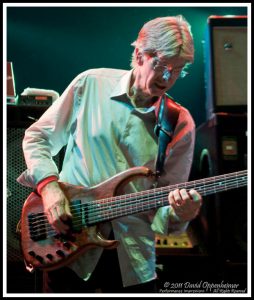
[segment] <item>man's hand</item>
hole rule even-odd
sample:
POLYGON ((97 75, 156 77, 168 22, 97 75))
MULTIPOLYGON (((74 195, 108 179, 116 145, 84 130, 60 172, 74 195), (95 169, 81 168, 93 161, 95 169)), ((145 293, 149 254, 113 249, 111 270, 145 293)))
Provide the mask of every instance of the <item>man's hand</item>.
POLYGON ((43 203, 44 207, 44 211, 48 218, 49 222, 56 231, 64 234, 68 233, 70 228, 65 222, 71 218, 72 216, 70 211, 69 202, 60 187, 57 181, 50 182, 42 188, 41 193, 43 203))
POLYGON ((170 192, 168 197, 169 203, 173 208, 176 215, 180 220, 182 222, 190 221, 195 218, 198 214, 200 210, 200 208, 202 204, 202 197, 197 191, 193 189, 187 192, 187 190, 185 189, 178 190, 177 188, 176 190, 170 192))

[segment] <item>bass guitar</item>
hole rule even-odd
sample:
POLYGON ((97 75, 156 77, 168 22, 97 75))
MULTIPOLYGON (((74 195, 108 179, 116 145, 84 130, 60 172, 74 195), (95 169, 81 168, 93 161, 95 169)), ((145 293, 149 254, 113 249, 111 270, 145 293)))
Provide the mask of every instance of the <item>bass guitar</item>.
POLYGON ((45 270, 53 270, 68 264, 90 248, 100 246, 106 248, 113 248, 118 246, 118 240, 105 240, 97 228, 97 224, 117 218, 157 208, 168 205, 168 193, 172 190, 177 189, 195 189, 203 196, 236 188, 242 187, 247 185, 247 170, 216 176, 158 188, 151 189, 134 193, 116 196, 116 192, 119 186, 140 176, 152 177, 153 173, 147 167, 135 167, 118 174, 103 182, 90 188, 68 184, 63 182, 58 182, 61 188, 69 200, 70 207, 72 215, 72 232, 68 235, 59 235, 50 225, 44 211, 42 201, 39 195, 33 192, 28 196, 23 206, 21 218, 19 226, 21 247, 27 270, 31 272, 37 268, 45 270))

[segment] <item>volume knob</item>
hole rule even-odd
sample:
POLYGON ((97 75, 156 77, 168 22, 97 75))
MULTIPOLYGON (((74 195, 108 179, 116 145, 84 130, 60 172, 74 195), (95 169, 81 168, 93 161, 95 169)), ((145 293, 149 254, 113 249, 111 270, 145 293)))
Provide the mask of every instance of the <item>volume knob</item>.
POLYGON ((50 260, 53 260, 53 255, 49 253, 45 256, 50 260))
POLYGON ((61 250, 57 250, 56 253, 58 255, 61 257, 65 257, 65 253, 61 250))
POLYGON ((69 242, 65 242, 64 241, 63 246, 69 250, 71 248, 71 244, 69 242))
POLYGON ((36 255, 35 258, 41 263, 43 263, 44 260, 42 259, 44 258, 38 255, 36 255))
POLYGON ((36 255, 34 251, 29 251, 28 254, 33 257, 37 256, 36 255))

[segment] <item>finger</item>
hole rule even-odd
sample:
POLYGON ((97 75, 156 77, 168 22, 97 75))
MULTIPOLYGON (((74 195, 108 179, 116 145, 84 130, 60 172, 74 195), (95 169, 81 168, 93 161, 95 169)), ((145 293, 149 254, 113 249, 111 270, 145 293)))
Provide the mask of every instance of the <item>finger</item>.
POLYGON ((60 219, 59 210, 60 207, 58 206, 55 207, 50 210, 53 222, 51 225, 58 231, 65 234, 69 230, 69 226, 63 223, 64 222, 60 219))
POLYGON ((178 206, 182 205, 183 201, 181 197, 181 195, 179 189, 177 189, 173 191, 173 198, 176 205, 178 206))
POLYGON ((174 195, 173 191, 171 191, 168 196, 168 200, 170 205, 175 209, 177 207, 178 207, 176 204, 174 195))
POLYGON ((58 216, 64 221, 67 221, 70 217, 70 216, 66 210, 66 206, 67 205, 63 204, 61 205, 60 205, 56 207, 58 216))
POLYGON ((169 204, 170 204, 177 215, 180 214, 181 208, 180 206, 175 203, 175 201, 173 191, 171 191, 168 196, 169 204))
POLYGON ((173 201, 174 203, 173 194, 171 190, 168 195, 168 200, 170 205, 172 205, 173 201))
POLYGON ((191 200, 190 196, 186 189, 181 189, 179 192, 182 199, 182 204, 180 205, 189 205, 191 200))
POLYGON ((60 223, 61 229, 62 229, 66 231, 70 231, 72 226, 72 217, 65 211, 65 207, 61 206, 59 206, 58 208, 57 206, 57 210, 58 216, 59 218, 62 223, 61 225, 60 223))
POLYGON ((72 216, 69 203, 67 199, 66 198, 65 205, 65 211, 66 213, 68 218, 72 218, 72 216))
POLYGON ((189 191, 189 193, 193 201, 194 202, 199 203, 201 206, 202 202, 202 197, 196 190, 192 189, 189 191))
POLYGON ((49 224, 52 225, 54 221, 53 218, 53 217, 50 210, 46 210, 45 213, 47 217, 49 224))

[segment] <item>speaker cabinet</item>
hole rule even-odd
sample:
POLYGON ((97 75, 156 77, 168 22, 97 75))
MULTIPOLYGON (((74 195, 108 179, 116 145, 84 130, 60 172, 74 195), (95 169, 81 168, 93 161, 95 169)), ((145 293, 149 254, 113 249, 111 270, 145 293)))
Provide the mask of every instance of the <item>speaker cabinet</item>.
MULTIPOLYGON (((242 170, 247 168, 247 116, 244 114, 237 115, 233 114, 217 113, 214 118, 208 121, 197 128, 196 143, 192 175, 192 179, 219 175, 232 172, 242 170)), ((224 259, 236 261, 246 261, 247 253, 247 187, 242 187, 230 191, 226 191, 209 196, 204 198, 204 201, 199 219, 199 230, 203 233, 200 235, 211 253, 216 253, 224 259)))
POLYGON ((16 179, 26 168, 25 163, 23 158, 22 147, 22 140, 24 136, 25 128, 7 128, 7 200, 6 198, 7 204, 7 257, 8 261, 21 261, 22 259, 19 244, 19 237, 16 231, 16 227, 20 218, 22 208, 24 201, 31 192, 32 190, 29 188, 24 187, 17 183, 16 179))
MULTIPOLYGON (((16 228, 21 216, 21 213, 24 202, 28 196, 33 190, 20 185, 16 180, 19 175, 27 168, 24 160, 22 148, 22 142, 26 128, 28 128, 34 121, 38 119, 47 108, 48 107, 33 107, 7 106, 7 193, 5 201, 6 201, 7 215, 7 248, 7 293, 22 293, 41 292, 42 282, 42 276, 41 272, 37 270, 31 274, 26 270, 20 248, 20 241, 19 236, 16 232, 16 228)), ((60 171, 61 168, 64 151, 63 149, 54 159, 60 171)))
MULTIPOLYGON (((7 204, 7 260, 11 262, 18 262, 23 261, 23 259, 20 251, 19 236, 16 232, 16 228, 21 216, 21 211, 25 200, 32 191, 32 188, 27 188, 19 184, 16 180, 19 175, 27 168, 24 160, 22 146, 22 142, 26 128, 28 128, 35 120, 39 118, 46 108, 37 108, 12 106, 8 106, 7 109, 7 196, 6 200, 7 204)), ((54 159, 59 169, 61 166, 61 155, 59 154, 54 159)))
POLYGON ((210 119, 213 113, 220 112, 245 112, 247 105, 247 16, 226 17, 210 16, 208 20, 206 35, 204 44, 205 62, 205 77, 207 97, 206 101, 207 119, 210 119))

